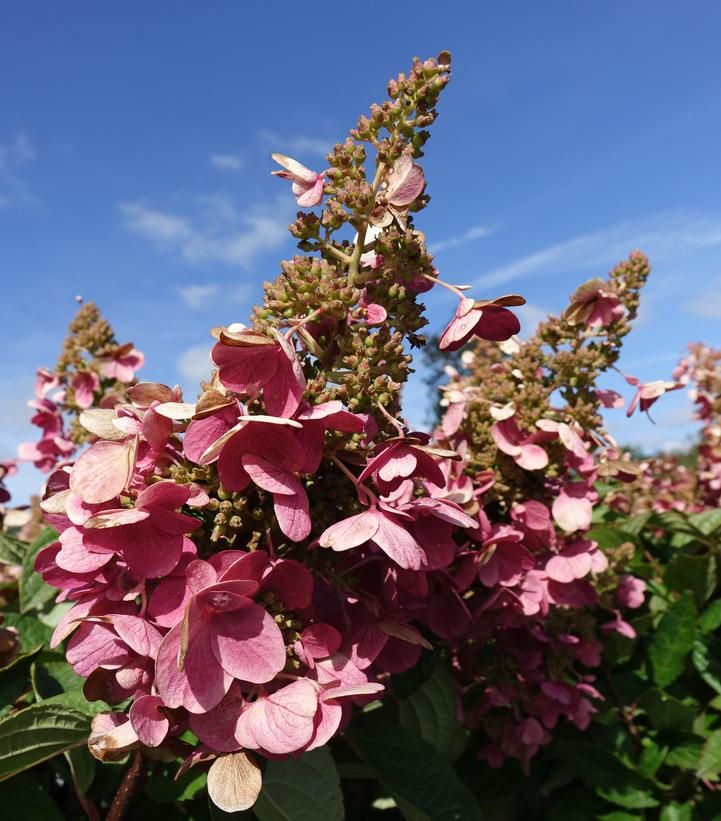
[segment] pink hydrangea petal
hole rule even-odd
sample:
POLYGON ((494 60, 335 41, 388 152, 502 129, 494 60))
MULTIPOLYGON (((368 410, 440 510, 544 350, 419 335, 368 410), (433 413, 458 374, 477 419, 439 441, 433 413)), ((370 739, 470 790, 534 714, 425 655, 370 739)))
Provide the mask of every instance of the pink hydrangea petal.
POLYGON ((302 610, 311 604, 314 584, 312 575, 306 566, 294 560, 280 559, 274 565, 266 574, 263 579, 263 587, 277 594, 287 607, 293 610, 302 610))
POLYGON ((306 652, 313 658, 325 658, 332 655, 339 649, 341 642, 341 635, 335 628, 328 624, 322 623, 318 623, 309 626, 302 631, 300 639, 306 652))
POLYGON ((538 445, 532 444, 523 444, 520 448, 520 453, 515 458, 516 463, 525 470, 539 470, 545 467, 549 461, 547 451, 538 445))
POLYGON ((87 503, 96 504, 111 500, 124 491, 130 480, 135 462, 135 443, 131 441, 121 442, 101 441, 94 444, 80 456, 73 467, 70 479, 70 488, 87 503))
POLYGON ((170 723, 166 716, 161 713, 159 708, 164 706, 162 699, 151 695, 144 695, 137 699, 131 706, 129 712, 129 719, 133 729, 142 743, 149 747, 157 747, 162 743, 170 727, 170 723))
POLYGON ((262 749, 272 754, 288 754, 302 749, 312 738, 315 728, 314 718, 318 707, 317 689, 307 680, 301 679, 282 688, 269 696, 261 697, 246 708, 239 718, 236 729, 236 740, 247 749, 262 749))
POLYGON ((217 706, 205 713, 189 715, 189 727, 201 741, 217 752, 233 752, 239 749, 240 745, 235 738, 236 725, 245 703, 240 686, 235 681, 225 696, 217 706))
POLYGON ((273 501, 275 514, 280 528, 285 535, 292 541, 300 541, 304 539, 310 534, 311 528, 308 499, 302 487, 296 495, 275 495, 273 501))
POLYGON ((139 655, 151 658, 155 658, 163 637, 161 633, 145 619, 141 617, 121 614, 109 617, 116 632, 125 643, 135 652, 139 655))
POLYGON ((318 540, 321 547, 329 547, 337 551, 343 551, 363 544, 373 538, 378 529, 378 521, 370 510, 347 518, 327 528, 318 540))
POLYGON ((255 454, 245 454, 242 458, 242 466, 255 484, 262 489, 275 494, 293 495, 298 492, 300 486, 296 477, 288 471, 255 454))
POLYGON ((111 627, 103 624, 94 624, 84 623, 71 639, 65 656, 77 674, 86 677, 95 669, 102 666, 109 669, 120 667, 129 661, 132 656, 128 647, 116 634, 111 627))
POLYGON ((406 529, 382 514, 376 513, 378 528, 373 538, 373 542, 401 567, 407 569, 418 570, 421 566, 423 559, 423 553, 420 546, 406 529))
POLYGON ((188 589, 184 577, 171 577, 161 580, 150 596, 147 613, 159 626, 169 628, 174 627, 182 619, 185 607, 192 594, 188 589))
POLYGON ((217 614, 212 617, 210 631, 210 643, 213 655, 219 665, 232 677, 255 683, 264 683, 270 681, 284 668, 286 661, 285 643, 281 632, 271 615, 260 606, 251 602, 247 606, 238 611, 226 614, 217 614))
POLYGON ((188 647, 182 671, 178 667, 183 625, 179 624, 172 628, 162 641, 157 654, 155 686, 167 707, 185 707, 190 713, 204 713, 216 706, 226 694, 232 682, 232 676, 223 670, 216 658, 211 647, 211 636, 208 619, 195 618, 189 619, 188 634, 188 647))

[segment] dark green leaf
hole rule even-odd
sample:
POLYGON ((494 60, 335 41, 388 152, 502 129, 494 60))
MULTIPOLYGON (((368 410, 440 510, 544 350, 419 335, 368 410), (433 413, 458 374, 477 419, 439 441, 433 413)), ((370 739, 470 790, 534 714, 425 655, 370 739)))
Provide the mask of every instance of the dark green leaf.
POLYGON ((698 762, 697 775, 700 778, 707 778, 712 777, 715 781, 721 770, 721 730, 718 730, 709 736, 704 745, 698 762))
POLYGON ((31 676, 34 690, 37 698, 44 703, 63 704, 90 715, 109 710, 109 706, 103 701, 88 702, 83 692, 84 679, 77 675, 65 659, 58 654, 47 653, 40 657, 32 667, 31 676))
POLYGON ((689 590, 693 592, 698 606, 702 607, 713 593, 716 585, 716 560, 713 555, 708 553, 703 555, 695 555, 677 554, 669 564, 664 577, 664 582, 669 589, 679 592, 689 590))
POLYGON ((0 670, 0 706, 12 705, 25 689, 30 689, 30 668, 33 661, 43 648, 38 647, 35 651, 18 656, 14 661, 0 670))
POLYGON ((696 612, 692 593, 685 593, 666 611, 651 639, 649 646, 649 656, 655 683, 662 689, 672 683, 683 672, 685 659, 693 647, 696 612))
POLYGON ((692 659, 694 666, 703 680, 720 695, 721 693, 721 640, 715 636, 708 635, 698 637, 695 642, 692 654, 692 659))
POLYGON ((653 726, 658 729, 690 730, 698 713, 698 705, 694 703, 689 705, 656 689, 652 689, 646 692, 640 700, 639 705, 647 714, 653 726))
POLYGON ((650 512, 645 512, 632 517, 624 521, 624 531, 630 535, 634 536, 638 536, 645 527, 653 514, 650 512))
POLYGON ((668 748, 659 746, 649 739, 643 738, 644 747, 639 760, 639 769, 642 774, 648 777, 652 778, 655 774, 663 762, 668 752, 668 748))
POLYGON ((440 753, 454 760, 460 755, 465 744, 465 732, 457 717, 457 698, 450 671, 445 663, 440 659, 431 677, 405 701, 400 704, 400 720, 402 725, 433 747, 440 753))
POLYGON ((69 766, 78 790, 83 794, 86 794, 94 779, 96 766, 96 760, 90 753, 86 745, 71 749, 64 754, 69 766))
POLYGON ((475 821, 481 818, 480 809, 472 794, 460 779, 449 762, 419 738, 404 728, 388 722, 377 716, 369 715, 357 719, 348 735, 350 743, 369 767, 373 770, 384 788, 393 796, 405 817, 414 821, 425 819, 433 821, 475 821))
POLYGON ((699 759, 704 745, 705 740, 698 736, 684 733, 681 738, 674 743, 666 758, 665 765, 672 767, 677 767, 681 769, 694 770, 697 768, 699 759))
POLYGON ((552 753, 570 765, 575 771, 577 776, 594 789, 599 796, 610 802, 628 809, 637 809, 657 806, 659 802, 655 797, 652 782, 625 767, 611 752, 591 742, 560 742, 553 745, 552 753))
POLYGON ((156 774, 146 782, 145 793, 155 801, 163 803, 167 802, 184 801, 195 799, 206 788, 207 780, 207 773, 192 769, 178 779, 174 781, 174 772, 170 770, 164 770, 156 774))
POLYGON ((713 534, 721 528, 721 509, 716 508, 700 512, 689 516, 689 523, 704 535, 709 536, 713 534))
POLYGON ((721 599, 717 599, 711 602, 701 614, 699 621, 700 629, 704 632, 712 632, 721 627, 721 599))
POLYGON ((326 746, 303 754, 298 758, 291 758, 281 761, 269 761, 263 775, 263 790, 252 810, 260 821, 342 821, 344 814, 343 796, 340 786, 340 780, 331 753, 326 746))
POLYGON ((28 774, 20 774, 10 780, 0 783, 0 798, 1 816, 4 821, 63 821, 63 815, 55 803, 42 786, 37 779, 28 774))
POLYGON ((67 750, 85 743, 89 734, 90 718, 79 711, 57 705, 37 704, 8 716, 0 721, 0 781, 67 750))
POLYGON ((13 627, 17 630, 22 652, 30 652, 49 642, 52 633, 52 629, 36 618, 31 616, 24 616, 18 613, 4 612, 3 627, 13 627))
POLYGON ((38 553, 45 547, 57 539, 57 532, 51 527, 46 527, 29 547, 23 558, 21 576, 19 582, 19 590, 20 610, 24 613, 35 609, 39 609, 57 595, 57 590, 44 582, 41 575, 34 570, 34 563, 38 553))
POLYGON ((691 805, 687 803, 679 804, 674 801, 662 807, 659 821, 692 821, 693 817, 691 805))
POLYGON ((29 545, 4 532, 0 531, 0 562, 20 566, 29 545))

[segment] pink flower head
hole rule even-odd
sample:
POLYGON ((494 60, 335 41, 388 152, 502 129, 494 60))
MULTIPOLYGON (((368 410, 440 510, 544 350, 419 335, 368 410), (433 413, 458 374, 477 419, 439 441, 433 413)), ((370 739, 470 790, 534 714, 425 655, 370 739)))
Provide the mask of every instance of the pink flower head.
POLYGON ((360 483, 373 474, 380 490, 385 494, 392 492, 406 479, 413 477, 419 477, 441 488, 445 487, 446 479, 437 459, 461 459, 455 451, 444 450, 429 444, 430 438, 426 433, 412 433, 406 436, 394 438, 385 441, 376 448, 375 454, 368 462, 358 479, 360 483))
POLYGON ((542 432, 526 435, 520 431, 514 416, 511 417, 496 423, 491 427, 491 435, 499 450, 513 457, 514 461, 521 467, 527 470, 540 470, 548 465, 548 456, 545 450, 535 442, 556 438, 554 433, 542 432))
MULTIPOLYGON (((275 513, 280 527, 284 534, 294 541, 299 541, 307 537, 311 529, 307 494, 297 475, 307 470, 309 457, 303 444, 291 429, 302 429, 302 424, 294 420, 264 416, 242 417, 237 424, 227 430, 196 459, 201 464, 211 463, 217 456, 218 473, 224 488, 237 492, 244 490, 250 482, 272 494, 275 513)), ((213 417, 193 422, 189 428, 186 440, 186 455, 196 452, 198 445, 208 432, 217 432, 225 417, 225 411, 213 417)))
POLYGON ((515 586, 521 579, 525 572, 533 568, 533 558, 527 549, 521 543, 523 536, 523 532, 505 525, 496 528, 494 534, 484 541, 482 552, 474 559, 478 567, 478 576, 482 583, 488 587, 499 585, 510 587, 515 586))
POLYGON ((580 482, 569 482, 564 485, 552 506, 553 517, 559 527, 567 533, 572 533, 581 530, 586 530, 590 527, 592 514, 592 500, 597 499, 597 494, 584 483, 580 482))
POLYGON ((611 390, 606 390, 598 389, 594 392, 597 398, 603 407, 616 409, 617 408, 622 408, 625 403, 623 397, 615 391, 611 390))
POLYGON ((202 560, 192 561, 187 570, 187 585, 191 595, 185 607, 182 621, 171 629, 160 644, 156 661, 156 687, 165 704, 171 707, 184 707, 191 713, 205 713, 219 704, 228 691, 234 679, 252 683, 268 683, 284 668, 287 659, 283 635, 271 615, 251 598, 259 588, 259 584, 247 570, 253 562, 244 556, 222 573, 218 573, 213 565, 202 560))
POLYGON ((410 154, 404 153, 396 160, 388 173, 382 193, 383 199, 390 205, 403 208, 409 206, 421 193, 425 185, 425 179, 422 167, 413 162, 410 154))
POLYGON ((441 350, 455 351, 461 347, 474 335, 490 341, 505 341, 520 331, 520 324, 517 318, 507 307, 525 305, 525 299, 517 295, 508 295, 491 300, 475 300, 463 297, 460 301, 453 318, 442 334, 439 344, 441 350))
POLYGON ((368 510, 332 525, 321 534, 319 541, 320 547, 329 547, 336 551, 344 551, 371 542, 379 548, 401 567, 407 569, 418 570, 423 563, 424 555, 421 547, 409 532, 401 523, 401 518, 377 506, 372 506, 368 510))
POLYGON ((298 408, 306 383, 294 350, 290 342, 280 332, 274 331, 275 340, 252 331, 246 330, 236 333, 222 329, 218 342, 211 351, 212 359, 219 368, 219 379, 224 386, 235 393, 253 396, 261 389, 266 410, 270 415, 288 417, 298 408))
POLYGON ((132 343, 128 343, 117 348, 111 357, 101 360, 99 367, 101 375, 109 379, 115 379, 120 382, 127 384, 133 381, 136 371, 140 369, 144 363, 144 357, 143 353, 133 347, 132 343))
POLYGON ((115 553, 123 556, 131 569, 146 578, 154 578, 166 575, 174 569, 180 560, 186 534, 197 528, 201 522, 195 518, 175 511, 182 505, 198 506, 207 503, 207 495, 190 485, 178 485, 171 481, 162 481, 150 486, 139 494, 134 508, 122 508, 102 511, 85 521, 83 541, 89 548, 98 552, 115 553))
POLYGON ((81 409, 86 409, 92 406, 94 399, 94 393, 99 387, 100 381, 96 373, 89 371, 79 371, 73 377, 71 383, 74 393, 74 404, 81 409))
POLYGON ((321 204, 323 197, 324 173, 319 174, 309 169, 297 161, 280 153, 272 153, 271 157, 277 163, 282 166, 283 170, 270 172, 274 175, 292 181, 292 192, 296 197, 297 204, 302 207, 314 207, 321 204))
POLYGON ((641 383, 636 377, 630 376, 625 376, 627 383, 637 388, 627 410, 627 417, 630 417, 638 406, 641 412, 647 413, 650 408, 664 393, 674 391, 684 387, 683 383, 661 380, 657 380, 646 383, 641 383))
POLYGON ((572 298, 570 306, 565 314, 565 320, 571 324, 585 324, 592 327, 598 327, 610 325, 622 317, 625 310, 620 298, 611 288, 607 282, 599 278, 595 278, 580 286, 572 298))
POLYGON ((640 607, 644 601, 644 593, 646 589, 646 584, 643 580, 628 574, 625 574, 620 577, 617 589, 614 594, 615 600, 619 606, 634 609, 640 607))
POLYGON ((43 399, 46 395, 60 384, 59 376, 46 368, 42 367, 37 369, 36 376, 35 390, 34 391, 36 398, 43 399))
POLYGON ((604 554, 599 550, 596 542, 588 540, 582 540, 565 546, 559 553, 551 558, 546 564, 546 572, 549 578, 556 582, 569 583, 583 578, 592 572, 599 573, 607 569, 608 562, 604 554))

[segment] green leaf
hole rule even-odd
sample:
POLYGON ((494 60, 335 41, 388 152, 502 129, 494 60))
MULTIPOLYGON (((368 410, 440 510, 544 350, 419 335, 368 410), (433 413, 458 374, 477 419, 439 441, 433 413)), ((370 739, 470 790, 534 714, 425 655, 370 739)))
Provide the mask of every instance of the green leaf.
POLYGON ((28 774, 21 774, 10 780, 0 783, 0 807, 2 807, 2 821, 63 821, 64 817, 55 803, 42 786, 37 779, 28 774))
POLYGON ((263 789, 252 810, 260 821, 341 821, 345 816, 340 780, 332 757, 327 747, 322 747, 303 754, 298 759, 270 760, 263 774, 263 789))
POLYGON ((698 606, 702 607, 714 592, 716 585, 716 573, 717 563, 714 555, 708 553, 703 555, 697 555, 677 554, 670 563, 664 575, 664 583, 671 590, 682 592, 689 590, 693 592, 698 606))
POLYGON ((646 712, 653 726, 658 729, 690 730, 698 713, 698 704, 685 704, 685 703, 656 689, 651 689, 643 694, 638 704, 646 712))
POLYGON ((17 566, 21 566, 23 558, 28 547, 27 543, 23 542, 7 533, 0 531, 0 562, 17 566))
POLYGON ((693 817, 691 805, 687 803, 681 804, 674 801, 665 805, 661 810, 659 821, 692 821, 693 817))
POLYGON ((665 764, 670 767, 675 767, 688 770, 694 770, 697 768, 699 759, 704 745, 704 739, 700 737, 689 734, 683 734, 681 740, 674 743, 665 760, 665 764))
POLYGON ((250 810, 230 813, 225 812, 219 808, 208 798, 208 806, 210 817, 213 821, 252 821, 255 817, 250 810))
POLYGON ((698 637, 695 642, 692 654, 692 661, 701 678, 717 693, 721 695, 721 639, 710 635, 698 637))
POLYGON ((645 512, 632 517, 624 521, 624 531, 630 535, 637 537, 646 526, 653 514, 650 512, 645 512))
POLYGON ((191 800, 197 798, 206 787, 208 775, 204 772, 199 772, 195 769, 191 769, 178 779, 174 781, 174 771, 164 770, 155 774, 146 782, 145 792, 153 800, 159 802, 171 802, 191 800))
POLYGON ((30 668, 36 656, 40 653, 42 648, 38 647, 34 651, 19 656, 0 670, 0 706, 12 705, 25 689, 29 689, 30 668))
POLYGON ((34 570, 34 563, 38 553, 45 547, 57 539, 58 533, 51 527, 46 527, 32 543, 23 557, 22 570, 18 587, 19 591, 20 609, 22 613, 41 608, 57 594, 57 590, 44 582, 41 575, 34 570))
POLYGON ((65 752, 64 756, 67 761, 78 790, 83 794, 86 794, 94 779, 96 767, 96 760, 90 753, 87 746, 83 746, 74 748, 65 752))
POLYGON ((18 613, 6 612, 4 614, 3 627, 14 627, 18 632, 21 648, 21 652, 27 653, 32 651, 43 645, 48 643, 52 634, 52 630, 36 618, 31 616, 24 616, 18 613))
POLYGON ((591 742, 556 742, 550 751, 572 767, 578 777, 595 790, 599 796, 612 803, 628 809, 638 809, 657 806, 659 802, 654 796, 652 782, 625 767, 614 755, 603 747, 591 742))
POLYGON ((712 632, 721 627, 721 599, 717 599, 709 604, 701 614, 699 621, 700 629, 704 632, 712 632))
POLYGON ((103 701, 89 702, 84 695, 83 688, 85 680, 76 674, 70 665, 60 654, 52 653, 45 653, 34 664, 31 671, 31 679, 37 699, 43 703, 58 704, 64 704, 88 715, 93 715, 97 713, 107 711, 110 707, 103 701))
POLYGON ((691 525, 701 532, 704 536, 709 536, 713 534, 721 528, 721 509, 717 508, 700 512, 689 516, 689 521, 691 525))
POLYGON ((462 752, 465 744, 465 732, 457 717, 457 698, 450 671, 445 662, 439 659, 432 676, 405 701, 400 704, 400 723, 443 755, 454 761, 462 752))
POLYGON ((643 738, 644 747, 639 760, 639 770, 645 776, 652 778, 658 770, 665 758, 668 752, 668 747, 660 747, 648 738, 643 738))
POLYGON ((6 717, 0 721, 0 780, 5 779, 67 750, 85 743, 89 734, 90 718, 79 711, 57 705, 37 704, 6 717))
POLYGON ((711 778, 716 779, 721 771, 721 730, 717 730, 708 737, 701 752, 696 773, 699 778, 711 778))
POLYGON ((364 715, 356 720, 347 733, 348 741, 361 758, 375 773, 382 786, 392 795, 405 818, 414 821, 442 819, 446 821, 476 821, 482 817, 480 809, 473 795, 459 778, 449 761, 407 729, 372 715, 364 715))
POLYGON ((655 682, 661 688, 668 687, 683 671, 686 657, 693 648, 696 612, 692 593, 686 592, 665 612, 652 636, 649 646, 649 658, 655 682))

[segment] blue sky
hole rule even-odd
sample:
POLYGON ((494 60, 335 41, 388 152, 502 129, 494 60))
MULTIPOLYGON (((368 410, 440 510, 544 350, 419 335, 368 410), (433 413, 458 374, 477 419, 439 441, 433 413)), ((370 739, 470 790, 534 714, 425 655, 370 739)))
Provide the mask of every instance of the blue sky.
MULTIPOLYGON (((414 54, 427 57, 447 48, 453 52, 454 75, 424 161, 432 202, 419 218, 444 279, 474 284, 478 298, 516 290, 529 300, 522 316, 528 328, 548 311, 558 311, 579 282, 604 272, 638 246, 650 255, 654 268, 637 328, 628 343, 622 365, 643 379, 666 378, 688 340, 721 343, 721 50, 721 5, 714 2, 492 3, 315 4, 215 2, 96 3, 25 0, 4 7, 0 41, 0 273, 4 287, 0 311, 0 456, 9 456, 31 432, 26 423, 35 367, 53 364, 77 294, 96 300, 111 319, 121 340, 133 340, 147 355, 143 378, 186 385, 189 397, 206 365, 210 326, 242 320, 294 245, 285 230, 295 208, 284 183, 270 177, 269 151, 280 150, 321 169, 325 148, 343 136, 414 54)), ((610 427, 620 440, 656 447, 681 442, 690 432, 688 399, 679 391, 657 403, 656 426, 642 418, 611 417, 610 427)), ((455 306, 445 291, 428 296, 434 329, 442 327, 455 306)), ((19 499, 39 483, 32 468, 10 482, 19 499)), ((419 409, 427 402, 420 379, 408 388, 409 405, 419 409)))

